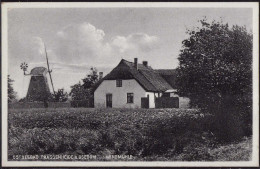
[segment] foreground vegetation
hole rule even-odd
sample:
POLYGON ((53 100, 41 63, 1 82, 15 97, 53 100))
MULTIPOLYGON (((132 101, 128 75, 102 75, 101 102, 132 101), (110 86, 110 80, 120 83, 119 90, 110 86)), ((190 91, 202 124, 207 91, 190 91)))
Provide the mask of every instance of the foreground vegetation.
POLYGON ((77 155, 88 154, 102 156, 113 154, 122 155, 132 155, 134 160, 168 160, 189 161, 198 160, 202 161, 223 160, 249 160, 251 152, 251 139, 246 138, 240 143, 230 143, 220 144, 214 133, 211 132, 211 127, 213 123, 211 114, 202 114, 198 110, 190 109, 86 109, 61 108, 57 109, 9 109, 9 121, 9 159, 12 159, 13 155, 20 155, 71 154, 77 155))

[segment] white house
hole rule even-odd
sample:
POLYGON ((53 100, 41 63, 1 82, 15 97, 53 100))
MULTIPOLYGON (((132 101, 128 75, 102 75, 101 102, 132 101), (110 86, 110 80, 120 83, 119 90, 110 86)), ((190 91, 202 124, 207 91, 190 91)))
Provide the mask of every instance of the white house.
POLYGON ((179 99, 177 95, 173 94, 176 90, 173 89, 174 83, 175 83, 173 77, 176 71, 172 70, 155 70, 148 66, 148 62, 144 60, 143 64, 138 64, 138 59, 134 58, 134 63, 122 59, 118 65, 108 74, 98 82, 94 89, 94 106, 97 107, 129 108, 153 108, 158 107, 160 98, 167 101, 169 106, 169 98, 171 97, 178 98, 178 99, 170 103, 174 107, 179 107, 179 99))

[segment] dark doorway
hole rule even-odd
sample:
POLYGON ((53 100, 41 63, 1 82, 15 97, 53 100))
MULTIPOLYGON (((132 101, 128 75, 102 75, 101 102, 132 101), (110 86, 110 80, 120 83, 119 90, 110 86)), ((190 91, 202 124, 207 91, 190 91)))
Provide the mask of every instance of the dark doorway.
POLYGON ((106 107, 111 107, 112 109, 112 94, 106 94, 106 107))
POLYGON ((149 108, 149 97, 145 98, 147 97, 142 97, 141 100, 141 108, 149 108))

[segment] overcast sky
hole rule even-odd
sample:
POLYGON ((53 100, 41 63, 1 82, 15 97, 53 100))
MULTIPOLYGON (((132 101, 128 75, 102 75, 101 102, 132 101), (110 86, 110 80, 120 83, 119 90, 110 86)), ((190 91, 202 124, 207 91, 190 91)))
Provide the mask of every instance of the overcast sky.
POLYGON ((199 26, 198 20, 206 16, 210 22, 214 19, 218 21, 222 18, 223 22, 232 25, 236 24, 241 26, 245 25, 249 31, 252 29, 252 9, 210 8, 93 8, 55 9, 28 8, 24 9, 9 9, 8 14, 8 72, 14 81, 14 88, 20 98, 26 96, 30 78, 29 76, 24 77, 20 65, 23 61, 29 64, 29 72, 33 67, 42 66, 46 67, 45 55, 43 49, 43 41, 46 45, 51 67, 55 90, 62 88, 69 92, 70 86, 76 83, 86 76, 91 66, 95 67, 106 74, 116 66, 122 58, 132 62, 136 56, 140 63, 144 60, 148 61, 148 64, 154 68, 171 69, 178 67, 178 57, 181 46, 181 42, 187 37, 186 30, 199 26))

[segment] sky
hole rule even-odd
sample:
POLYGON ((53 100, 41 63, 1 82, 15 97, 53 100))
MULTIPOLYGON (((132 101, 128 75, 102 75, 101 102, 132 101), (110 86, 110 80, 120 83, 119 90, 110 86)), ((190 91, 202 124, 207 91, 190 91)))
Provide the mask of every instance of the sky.
MULTIPOLYGON (((206 16, 209 21, 215 20, 234 25, 245 26, 249 31, 252 30, 252 9, 246 8, 58 8, 14 8, 8 10, 8 73, 14 81, 13 86, 19 98, 26 96, 30 80, 30 76, 24 76, 20 66, 23 61, 29 64, 28 71, 37 66, 47 66, 45 57, 44 44, 47 50, 55 90, 63 88, 68 92, 70 91, 70 86, 77 83, 87 75, 91 67, 95 67, 105 75, 111 71, 122 59, 132 61, 137 57, 140 64, 145 60, 151 66, 156 69, 175 69, 178 65, 178 58, 182 45, 182 41, 188 37, 186 31, 200 26, 198 20, 202 19, 206 16)), ((49 78, 49 87, 51 87, 49 78)))

